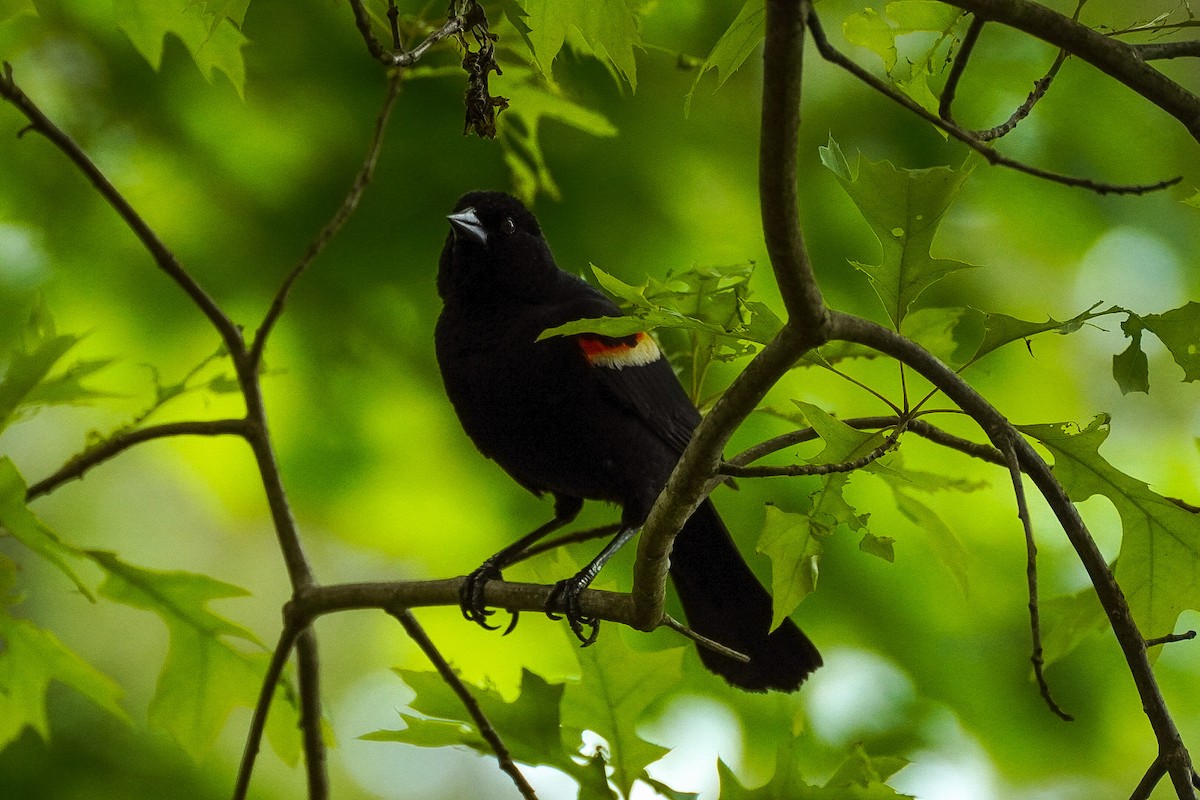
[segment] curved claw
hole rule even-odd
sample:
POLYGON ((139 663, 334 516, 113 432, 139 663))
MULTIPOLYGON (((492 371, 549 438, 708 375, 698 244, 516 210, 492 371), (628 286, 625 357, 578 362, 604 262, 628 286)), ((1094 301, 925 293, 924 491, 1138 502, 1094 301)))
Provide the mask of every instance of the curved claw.
MULTIPOLYGON (((483 597, 484 588, 488 581, 501 579, 500 571, 490 564, 486 563, 466 576, 459 592, 459 605, 464 618, 479 625, 488 630, 498 630, 501 626, 488 624, 487 618, 493 615, 496 611, 488 609, 484 606, 483 597)), ((510 632, 516 623, 512 621, 505 633, 510 632)))
POLYGON ((557 620, 565 617, 573 633, 581 643, 581 647, 587 647, 597 640, 600 622, 598 618, 584 615, 579 604, 579 597, 584 588, 571 578, 557 583, 547 599, 545 614, 552 619, 557 620), (560 616, 550 609, 560 605, 564 614, 560 616), (585 628, 590 629, 585 633, 585 628))

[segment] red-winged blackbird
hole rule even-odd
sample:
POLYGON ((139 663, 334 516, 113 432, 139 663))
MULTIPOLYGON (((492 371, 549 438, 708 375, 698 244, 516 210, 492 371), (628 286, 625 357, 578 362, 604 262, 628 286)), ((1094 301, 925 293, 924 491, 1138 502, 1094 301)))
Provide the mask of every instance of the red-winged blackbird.
MULTIPOLYGON (((465 430, 476 446, 527 490, 555 497, 555 519, 488 559, 465 583, 461 600, 465 616, 487 627, 482 587, 537 539, 573 520, 586 498, 614 502, 622 507, 620 532, 587 568, 557 585, 551 603, 564 609, 576 635, 587 643, 595 636, 595 621, 581 617, 577 598, 611 555, 638 531, 701 418, 653 339, 645 333, 619 338, 591 334, 537 339, 544 330, 576 319, 621 315, 620 309, 596 289, 557 266, 536 219, 518 200, 498 192, 472 192, 461 197, 449 219, 452 229, 439 260, 438 291, 445 304, 435 334, 436 352, 446 390, 465 430)), ((675 540, 669 569, 691 629, 749 657, 748 664, 701 646, 702 663, 733 685, 750 691, 795 690, 822 661, 815 647, 790 619, 771 632, 772 600, 745 563, 710 500, 698 507, 675 540)))

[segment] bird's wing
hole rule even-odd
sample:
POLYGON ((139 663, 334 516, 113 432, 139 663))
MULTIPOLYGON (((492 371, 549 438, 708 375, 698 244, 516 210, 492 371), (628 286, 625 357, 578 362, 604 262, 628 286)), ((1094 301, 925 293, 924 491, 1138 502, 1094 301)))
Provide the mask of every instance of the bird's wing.
MULTIPOLYGON (((614 337, 585 333, 571 337, 607 399, 615 405, 638 416, 652 432, 677 453, 684 450, 701 418, 682 387, 669 362, 649 333, 643 332, 624 337, 614 337)), ((564 319, 580 319, 622 315, 621 310, 608 298, 589 286, 590 292, 575 295, 564 314, 564 319)))

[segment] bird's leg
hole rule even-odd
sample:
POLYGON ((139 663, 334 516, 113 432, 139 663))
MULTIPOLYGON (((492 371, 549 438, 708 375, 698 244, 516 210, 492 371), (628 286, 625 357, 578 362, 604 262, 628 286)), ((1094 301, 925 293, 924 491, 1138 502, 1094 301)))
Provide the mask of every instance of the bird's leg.
MULTIPOLYGON (((581 509, 583 502, 577 498, 557 496, 555 504, 555 517, 551 520, 485 560, 480 566, 465 577, 459 593, 459 604, 465 618, 489 630, 494 630, 500 627, 488 624, 487 620, 494 612, 485 608, 483 600, 484 588, 489 581, 502 579, 501 570, 515 562, 524 551, 535 542, 572 521, 581 509)), ((514 629, 519 619, 518 612, 512 612, 510 622, 503 635, 507 635, 514 629)))
POLYGON ((587 566, 571 578, 560 581, 556 584, 546 603, 546 613, 553 619, 560 619, 553 611, 561 610, 569 623, 572 631, 585 647, 591 644, 598 638, 599 619, 584 616, 579 605, 579 597, 614 554, 640 530, 640 526, 623 525, 617 534, 587 566), (585 633, 585 627, 591 630, 585 633))

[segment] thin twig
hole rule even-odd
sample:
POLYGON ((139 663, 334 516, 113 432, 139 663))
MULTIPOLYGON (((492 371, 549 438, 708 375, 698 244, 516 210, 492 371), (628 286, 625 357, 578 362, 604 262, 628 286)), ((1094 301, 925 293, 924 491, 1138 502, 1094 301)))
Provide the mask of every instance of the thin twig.
POLYGON ((1156 757, 1130 796, 1130 800, 1147 800, 1157 785, 1166 774, 1167 769, 1164 757, 1160 753, 1156 757))
POLYGON ((393 19, 393 31, 397 45, 394 51, 387 50, 374 34, 370 17, 361 0, 349 0, 355 19, 356 25, 371 56, 376 60, 388 67, 405 67, 414 65, 429 48, 441 41, 463 30, 465 23, 461 16, 453 15, 439 28, 432 33, 422 42, 411 50, 405 51, 399 44, 398 30, 393 19))
POLYGON ((312 627, 304 627, 296 640, 297 668, 301 712, 300 716, 308 789, 308 800, 327 800, 329 796, 329 782, 326 758, 327 753, 322 722, 320 682, 321 678, 316 636, 312 627))
POLYGON ((991 164, 1002 166, 1042 179, 1103 194, 1130 194, 1139 195, 1167 188, 1181 182, 1180 176, 1150 184, 1120 185, 1069 176, 1030 165, 1003 155, 968 131, 928 111, 918 103, 868 71, 833 47, 826 37, 815 12, 809 12, 809 28, 818 51, 826 60, 842 68, 870 87, 967 145, 991 164))
POLYGON ((736 477, 754 478, 760 477, 807 476, 854 472, 877 460, 896 446, 899 438, 906 426, 901 421, 883 442, 868 453, 858 458, 843 462, 820 464, 799 464, 779 466, 745 466, 726 461, 721 463, 718 468, 720 474, 736 477))
POLYGON ((939 116, 948 121, 954 122, 952 110, 953 103, 957 92, 957 88, 986 21, 983 17, 976 15, 972 19, 969 27, 963 38, 958 52, 950 68, 939 102, 939 116))
POLYGON ((1200 57, 1200 40, 1189 40, 1191 41, 1151 43, 1133 44, 1133 48, 1144 61, 1163 59, 1171 59, 1183 57, 1200 57))
POLYGON ((1191 630, 1177 634, 1170 634, 1159 637, 1151 638, 1146 640, 1146 647, 1160 646, 1165 644, 1191 640, 1196 638, 1197 634, 1196 630, 1191 630))
POLYGON ((242 800, 246 798, 255 761, 260 748, 271 703, 285 665, 295 644, 299 629, 291 624, 285 624, 267 669, 253 715, 245 743, 233 794, 233 800, 242 800))
MULTIPOLYGON (((1062 709, 1053 698, 1045 675, 1038 595, 1037 548, 1023 484, 1022 472, 1015 450, 1009 440, 1001 450, 1005 458, 1012 481, 1019 517, 1024 532, 1027 554, 1026 570, 1029 600, 1028 605, 1032 643, 1031 659, 1040 694, 1052 712, 1065 721, 1074 721, 1073 717, 1062 709)), ((1003 440, 1007 433, 995 435, 994 440, 1003 440)))
POLYGON ((228 349, 233 353, 243 347, 242 335, 239 328, 185 269, 174 254, 75 141, 48 118, 14 81, 11 64, 4 62, 0 71, 0 95, 21 112, 32 123, 25 130, 37 131, 60 151, 85 175, 102 197, 118 214, 143 245, 159 268, 181 287, 216 329, 228 349))
POLYGON ((389 20, 392 36, 394 51, 402 51, 403 47, 398 22, 400 13, 395 0, 388 0, 388 7, 387 16, 389 20))
MULTIPOLYGON (((1031 113, 1035 105, 1044 97, 1057 74, 1068 57, 1069 53, 1066 49, 1060 49, 1053 63, 1045 75, 1034 83, 1034 87, 1026 99, 1010 116, 1008 120, 992 128, 974 132, 981 141, 993 141, 1006 135, 1031 113)), ((1087 0, 1078 0, 1072 20, 1077 21, 1087 0)))
POLYGON ((281 284, 254 338, 249 350, 250 363, 254 365, 260 364, 268 336, 281 315, 290 292, 298 279, 330 242, 341 230, 357 208, 374 172, 388 122, 402 83, 402 72, 396 71, 389 78, 383 104, 376 118, 372 137, 362 164, 358 171, 342 204, 309 245, 299 261, 281 284))
POLYGON ((194 421, 167 423, 119 433, 92 447, 72 457, 56 471, 27 489, 26 500, 30 501, 53 491, 69 481, 82 478, 89 469, 113 458, 122 452, 140 443, 162 438, 190 435, 203 436, 237 435, 246 436, 250 423, 245 419, 222 419, 210 421, 194 421))
POLYGON ((473 695, 440 652, 419 623, 407 608, 392 606, 385 610, 398 621, 431 662, 443 680, 456 694, 473 720, 479 732, 495 752, 500 768, 509 775, 521 795, 528 800, 537 800, 537 795, 512 758, 510 752, 473 695))
POLYGON ((664 615, 664 624, 668 627, 705 648, 719 654, 733 659, 742 663, 749 663, 749 656, 706 637, 696 632, 669 615, 664 615))

